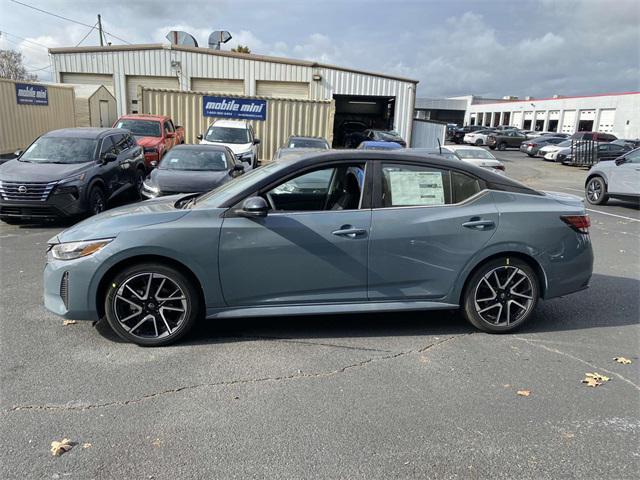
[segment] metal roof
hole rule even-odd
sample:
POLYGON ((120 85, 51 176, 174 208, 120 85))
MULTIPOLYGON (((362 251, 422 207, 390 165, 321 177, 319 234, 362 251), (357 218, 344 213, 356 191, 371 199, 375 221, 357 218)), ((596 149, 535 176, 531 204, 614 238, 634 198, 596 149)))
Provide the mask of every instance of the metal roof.
POLYGON ((276 57, 227 51, 217 50, 207 48, 165 44, 139 44, 137 45, 86 46, 82 47, 72 47, 50 48, 49 53, 54 55, 59 54, 88 53, 128 51, 159 50, 172 50, 227 57, 249 60, 277 63, 310 67, 315 68, 325 68, 375 76, 418 84, 418 80, 385 74, 378 73, 309 61, 293 59, 282 57, 276 57))

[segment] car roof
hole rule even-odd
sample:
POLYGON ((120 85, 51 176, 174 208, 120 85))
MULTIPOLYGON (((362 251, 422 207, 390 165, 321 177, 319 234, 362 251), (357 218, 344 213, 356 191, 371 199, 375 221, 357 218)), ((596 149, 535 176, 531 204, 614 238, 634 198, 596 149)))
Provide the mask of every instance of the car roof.
POLYGON ((50 131, 44 134, 43 137, 87 138, 88 139, 99 139, 111 134, 117 133, 126 134, 130 133, 129 130, 116 128, 78 127, 80 128, 68 128, 50 131))
POLYGON ((460 149, 465 149, 465 150, 469 149, 474 150, 486 150, 484 149, 485 148, 468 145, 447 145, 442 147, 444 150, 445 148, 448 150, 454 152, 460 149))
POLYGON ((118 120, 127 119, 133 120, 136 119, 143 120, 147 120, 162 121, 171 118, 168 116, 161 115, 145 114, 128 114, 120 116, 118 120))
POLYGON ((183 144, 174 146, 171 150, 199 150, 203 151, 207 150, 212 151, 231 151, 228 147, 224 145, 208 144, 183 144))
POLYGON ((313 136, 295 135, 291 135, 290 134, 289 139, 305 139, 318 140, 322 140, 326 141, 327 140, 323 137, 319 136, 313 136))
POLYGON ((210 126, 215 126, 231 128, 246 129, 248 124, 247 120, 236 120, 218 119, 213 122, 210 126))
POLYGON ((395 150, 403 148, 400 144, 394 142, 376 141, 364 141, 360 143, 360 147, 364 146, 365 147, 372 147, 385 149, 390 150, 395 150))

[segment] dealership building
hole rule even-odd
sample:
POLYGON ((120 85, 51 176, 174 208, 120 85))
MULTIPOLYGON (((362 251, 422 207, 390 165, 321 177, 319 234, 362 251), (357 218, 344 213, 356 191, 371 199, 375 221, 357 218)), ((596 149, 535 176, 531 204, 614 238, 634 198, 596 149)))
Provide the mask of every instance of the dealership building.
POLYGON ((422 118, 445 121, 459 124, 492 126, 507 125, 527 130, 562 132, 571 134, 580 131, 597 131, 605 133, 612 133, 620 138, 636 139, 640 137, 640 92, 626 92, 624 93, 610 93, 581 96, 555 96, 551 98, 513 97, 504 97, 500 99, 489 99, 470 95, 443 99, 429 99, 417 98, 416 103, 416 118, 422 118))
POLYGON ((56 82, 79 84, 103 84, 112 91, 116 99, 118 114, 131 113, 149 113, 141 110, 141 89, 161 89, 202 92, 212 94, 325 102, 332 101, 334 106, 331 112, 334 132, 347 121, 359 121, 370 127, 396 130, 409 142, 411 134, 417 81, 410 79, 312 62, 180 45, 153 44, 149 45, 127 45, 96 47, 50 48, 56 82))

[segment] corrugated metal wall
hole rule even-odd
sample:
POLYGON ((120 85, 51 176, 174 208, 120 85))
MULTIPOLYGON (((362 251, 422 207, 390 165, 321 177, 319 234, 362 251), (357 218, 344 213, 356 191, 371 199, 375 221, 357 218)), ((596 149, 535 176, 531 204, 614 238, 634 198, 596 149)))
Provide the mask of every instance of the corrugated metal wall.
POLYGON ((444 145, 446 133, 446 123, 420 119, 414 119, 413 124, 412 140, 411 141, 410 146, 416 148, 438 148, 440 145, 444 145))
POLYGON ((285 63, 285 58, 278 62, 250 55, 238 57, 204 51, 182 50, 166 46, 130 48, 121 50, 105 51, 98 50, 51 54, 55 71, 58 79, 63 72, 93 73, 113 75, 115 96, 118 102, 119 115, 127 111, 125 77, 129 75, 173 76, 178 78, 181 90, 191 90, 191 78, 235 79, 244 81, 244 95, 256 96, 256 81, 309 82, 309 98, 313 100, 332 100, 334 95, 375 95, 396 97, 394 129, 404 138, 410 141, 415 97, 415 83, 364 72, 357 72, 324 66, 315 66, 310 62, 303 64, 285 63), (313 80, 314 73, 320 75, 321 80, 313 80))
POLYGON ((38 105, 17 105, 15 83, 33 83, 31 82, 17 82, 0 78, 0 154, 7 154, 26 147, 38 136, 51 130, 75 126, 75 99, 73 87, 46 85, 48 91, 48 105, 44 106, 38 105))
MULTIPOLYGON (((280 99, 265 97, 250 97, 267 100, 267 121, 251 121, 257 136, 261 141, 260 148, 260 159, 269 162, 276 150, 282 146, 290 135, 300 135, 324 137, 331 143, 335 108, 335 101, 280 99)), ((216 118, 203 116, 203 93, 161 89, 142 89, 142 113, 167 115, 171 116, 176 124, 185 127, 186 143, 197 143, 196 136, 203 133, 216 118)))

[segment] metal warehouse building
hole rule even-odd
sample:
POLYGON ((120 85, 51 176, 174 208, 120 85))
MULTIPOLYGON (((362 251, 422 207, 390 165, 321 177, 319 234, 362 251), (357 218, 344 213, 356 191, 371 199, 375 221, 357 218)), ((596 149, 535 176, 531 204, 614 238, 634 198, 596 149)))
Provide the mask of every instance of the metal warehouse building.
POLYGON ((629 92, 582 96, 571 96, 540 99, 506 99, 490 103, 472 104, 467 107, 465 118, 465 124, 490 126, 509 125, 527 130, 554 131, 573 134, 578 131, 596 131, 614 134, 620 138, 640 138, 640 92, 629 92))
POLYGON ((50 49, 56 81, 63 83, 102 84, 108 87, 116 97, 118 114, 138 113, 140 88, 163 89, 264 97, 335 101, 334 132, 346 121, 362 121, 369 127, 395 129, 409 142, 411 134, 417 80, 367 72, 306 61, 239 53, 179 45, 152 44, 96 47, 58 48, 50 49))

